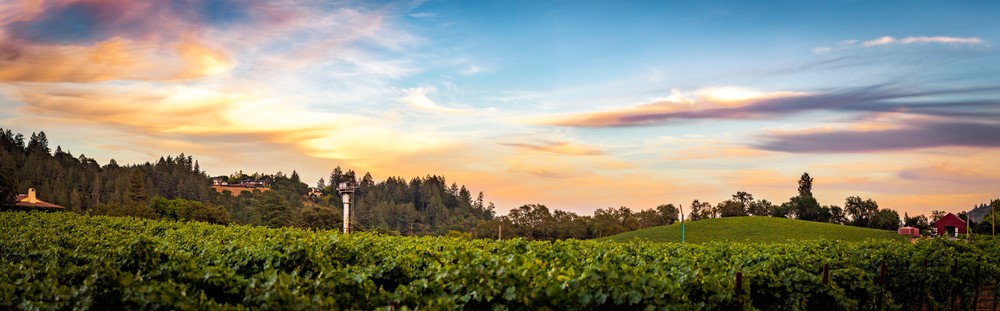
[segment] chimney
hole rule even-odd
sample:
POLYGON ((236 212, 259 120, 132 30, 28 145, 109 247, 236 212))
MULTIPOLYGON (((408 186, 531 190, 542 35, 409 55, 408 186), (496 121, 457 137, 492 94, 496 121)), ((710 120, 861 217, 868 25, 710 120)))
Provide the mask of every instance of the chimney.
POLYGON ((28 193, 28 195, 26 199, 27 203, 32 203, 32 204, 36 203, 40 202, 39 201, 36 196, 36 192, 34 188, 29 188, 28 193))

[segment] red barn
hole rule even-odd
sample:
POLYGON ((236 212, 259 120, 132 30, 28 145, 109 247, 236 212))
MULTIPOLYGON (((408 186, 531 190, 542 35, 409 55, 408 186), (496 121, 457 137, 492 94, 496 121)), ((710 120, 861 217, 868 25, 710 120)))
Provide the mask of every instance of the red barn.
POLYGON ((936 222, 935 226, 939 235, 945 235, 951 237, 956 237, 960 234, 967 234, 967 226, 966 222, 961 219, 953 213, 949 213, 943 217, 936 222))

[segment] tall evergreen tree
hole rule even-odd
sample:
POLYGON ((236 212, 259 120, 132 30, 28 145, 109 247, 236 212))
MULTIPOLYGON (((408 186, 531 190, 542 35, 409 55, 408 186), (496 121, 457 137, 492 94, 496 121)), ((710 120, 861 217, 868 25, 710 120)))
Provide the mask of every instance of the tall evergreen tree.
POLYGON ((812 197, 812 188, 813 178, 807 173, 803 173, 798 183, 799 184, 798 191, 800 196, 808 197, 812 197))
POLYGON ((143 177, 141 172, 138 170, 134 170, 130 178, 127 193, 127 199, 129 203, 133 203, 145 205, 149 205, 149 196, 146 188, 146 184, 143 177))
POLYGON ((37 134, 33 133, 27 147, 26 153, 30 155, 35 154, 39 154, 50 155, 51 151, 48 146, 48 140, 44 131, 41 131, 37 134))

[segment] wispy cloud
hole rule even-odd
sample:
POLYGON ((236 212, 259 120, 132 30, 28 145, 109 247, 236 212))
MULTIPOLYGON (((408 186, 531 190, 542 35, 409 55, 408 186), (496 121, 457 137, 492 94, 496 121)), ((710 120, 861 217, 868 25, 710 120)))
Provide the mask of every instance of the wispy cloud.
POLYGON ((132 85, 126 87, 21 87, 18 99, 29 105, 21 109, 22 114, 39 116, 53 126, 83 122, 121 128, 133 135, 160 137, 164 135, 183 135, 188 141, 217 142, 233 140, 246 140, 285 145, 302 154, 318 158, 357 161, 364 159, 390 159, 447 147, 450 143, 434 132, 423 130, 400 131, 388 126, 381 120, 347 114, 310 111, 291 103, 276 102, 254 91, 218 92, 180 86, 148 86, 140 88, 132 85))
POLYGON ((798 132, 773 132, 762 137, 757 147, 766 150, 800 153, 864 153, 899 150, 918 149, 950 146, 1000 148, 1000 123, 948 122, 925 121, 902 125, 898 128, 866 131, 860 130, 842 130, 820 131, 810 130, 798 132))
POLYGON ((922 43, 920 44, 933 43, 957 45, 963 44, 968 45, 980 45, 985 43, 985 41, 977 37, 957 37, 937 36, 931 37, 925 36, 900 38, 898 39, 891 36, 885 36, 880 38, 866 41, 862 43, 862 46, 867 47, 896 44, 909 44, 922 43))
POLYGON ((935 44, 958 45, 983 45, 987 43, 984 39, 976 37, 929 36, 912 36, 900 38, 896 38, 891 36, 884 36, 879 38, 868 40, 862 42, 858 40, 844 40, 833 46, 824 46, 813 48, 812 51, 817 54, 823 54, 836 51, 854 48, 867 48, 879 46, 919 44, 935 44))
POLYGON ((162 81, 185 80, 221 74, 229 71, 234 65, 232 58, 224 51, 193 38, 186 39, 165 49, 152 49, 146 44, 116 37, 108 40, 85 46, 63 46, 55 48, 47 46, 29 45, 0 45, 0 82, 98 82, 116 80, 162 81))
POLYGON ((747 146, 730 137, 726 138, 716 137, 680 137, 662 136, 645 142, 643 149, 656 153, 658 158, 671 161, 717 161, 721 159, 732 161, 755 159, 767 156, 769 152, 747 146))
POLYGON ((604 151, 600 148, 563 141, 541 141, 537 143, 504 143, 503 145, 516 148, 536 151, 568 155, 599 155, 604 154, 604 151))
POLYGON ((415 12, 408 15, 411 17, 419 19, 423 19, 432 20, 436 18, 437 14, 432 13, 428 12, 415 12))
POLYGON ((469 109, 461 109, 444 107, 436 103, 427 96, 437 90, 433 87, 418 87, 416 88, 412 88, 404 89, 405 96, 398 99, 401 102, 414 109, 424 111, 451 114, 470 114, 476 111, 469 109))
POLYGON ((947 116, 966 111, 973 111, 981 116, 1000 113, 992 101, 980 102, 951 101, 937 102, 929 101, 926 97, 961 94, 973 94, 999 91, 1000 87, 990 87, 919 91, 895 88, 884 85, 877 85, 868 87, 818 92, 775 92, 767 93, 750 91, 726 92, 720 94, 699 92, 698 98, 692 103, 682 103, 672 100, 663 100, 637 106, 608 111, 537 117, 529 119, 529 123, 571 127, 618 127, 663 125, 685 120, 718 119, 760 119, 818 110, 869 111, 897 112, 947 116), (949 109, 937 109, 947 104, 949 109), (922 98, 908 102, 904 100, 922 98))
POLYGON ((462 70, 460 74, 467 75, 475 75, 484 71, 485 70, 477 65, 469 65, 469 66, 462 70))

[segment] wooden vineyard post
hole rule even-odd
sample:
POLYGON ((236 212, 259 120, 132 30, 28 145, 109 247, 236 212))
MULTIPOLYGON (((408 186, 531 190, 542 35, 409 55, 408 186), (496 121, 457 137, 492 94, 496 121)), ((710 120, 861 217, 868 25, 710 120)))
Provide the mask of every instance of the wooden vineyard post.
POLYGON ((973 277, 974 279, 973 283, 974 285, 975 295, 973 299, 972 305, 973 308, 978 307, 980 293, 981 291, 981 287, 979 275, 980 273, 980 267, 979 263, 985 262, 981 256, 980 256, 975 268, 973 277))
MULTIPOLYGON (((954 287, 955 286, 951 286, 950 288, 949 286, 949 297, 948 295, 949 303, 949 310, 955 310, 955 306, 956 296, 959 294, 955 292, 954 287)), ((951 276, 957 274, 958 270, 958 260, 959 259, 955 258, 951 272, 951 276)))
POLYGON ((878 286, 879 290, 877 298, 877 309, 883 309, 882 303, 883 304, 886 292, 885 288, 886 286, 886 263, 885 259, 881 259, 879 267, 879 273, 878 286))
POLYGON ((735 277, 733 291, 734 289, 734 298, 733 302, 735 303, 734 307, 738 309, 747 309, 750 305, 750 299, 749 295, 745 295, 748 291, 744 289, 743 282, 743 272, 736 272, 734 276, 735 277))
POLYGON ((826 285, 829 281, 829 266, 828 264, 824 264, 822 270, 822 284, 826 285))
POLYGON ((918 296, 918 306, 917 310, 923 310, 924 304, 926 297, 926 271, 928 266, 928 262, 925 258, 922 263, 921 278, 922 278, 920 288, 920 292, 918 296))
POLYGON ((884 259, 880 262, 879 275, 879 280, 878 284, 882 286, 885 286, 886 272, 886 263, 884 259))
POLYGON ((742 282, 743 284, 743 276, 742 272, 736 272, 735 276, 735 280, 734 291, 736 295, 742 295, 743 293, 742 282))

